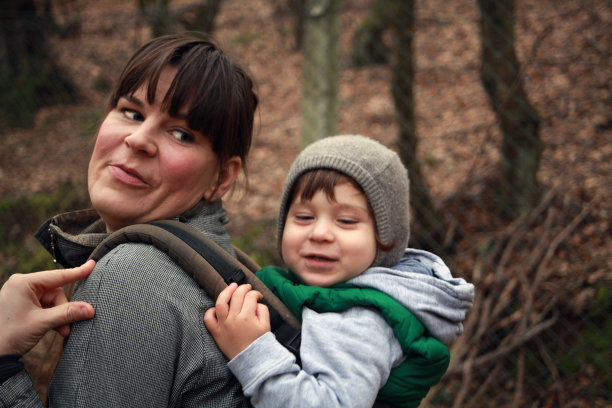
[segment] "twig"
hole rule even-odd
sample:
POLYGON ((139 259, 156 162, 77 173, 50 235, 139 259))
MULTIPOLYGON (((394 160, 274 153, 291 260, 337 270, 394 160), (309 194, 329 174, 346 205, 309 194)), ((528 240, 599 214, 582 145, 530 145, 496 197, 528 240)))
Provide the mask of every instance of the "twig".
POLYGON ((464 324, 464 332, 453 344, 451 350, 451 356, 449 364, 449 369, 453 367, 457 362, 463 360, 463 357, 468 354, 469 350, 468 339, 472 338, 471 334, 474 333, 476 324, 479 320, 478 315, 480 309, 482 296, 477 294, 474 299, 472 309, 468 315, 467 319, 464 324))
MULTIPOLYGON (((556 313, 553 317, 539 324, 532 327, 524 333, 514 335, 518 337, 510 344, 503 346, 491 352, 474 359, 472 363, 474 367, 483 365, 495 359, 503 357, 511 352, 519 346, 529 341, 543 331, 551 327, 558 320, 558 316, 556 313)), ((451 370, 449 372, 455 373, 463 370, 464 363, 462 364, 458 364, 451 370)))
MULTIPOLYGON (((529 318, 533 310, 533 305, 535 294, 540 292, 539 283, 535 282, 528 283, 526 277, 521 269, 519 272, 519 276, 523 278, 523 283, 525 298, 522 309, 526 312, 523 316, 519 325, 521 330, 525 330, 530 320, 529 318)), ((535 245, 529 256, 528 262, 525 268, 529 271, 535 268, 538 259, 541 259, 544 253, 546 252, 545 245, 535 245)), ((548 213, 543 226, 543 236, 552 229, 551 225, 553 224, 554 218, 556 212, 553 207, 548 213)), ((548 240, 543 239, 538 242, 543 243, 548 242, 548 240)))
POLYGON ((558 247, 574 230, 586 217, 589 213, 589 206, 584 205, 579 215, 574 218, 571 223, 566 226, 552 241, 536 273, 534 283, 538 284, 547 278, 549 274, 545 268, 546 266, 554 255, 558 247))
POLYGON ((525 351, 524 347, 519 348, 519 353, 517 361, 517 369, 515 390, 513 399, 512 407, 520 407, 522 399, 524 378, 525 366, 525 351))
POLYGON ((467 393, 470 387, 469 386, 471 381, 472 365, 477 349, 473 349, 462 370, 463 374, 462 384, 460 389, 454 401, 453 408, 461 407, 467 393))
POLYGON ((563 406, 563 402, 565 399, 563 391, 563 387, 559 385, 560 375, 556 365, 553 360, 548 353, 544 344, 542 340, 539 338, 535 339, 536 345, 541 356, 543 361, 548 369, 554 381, 555 385, 555 391, 557 392, 559 405, 563 406))
POLYGON ((490 297, 488 297, 483 299, 483 303, 481 309, 481 313, 480 318, 478 321, 479 325, 476 329, 476 332, 473 341, 477 344, 482 336, 488 331, 489 325, 489 316, 491 308, 491 304, 494 300, 490 297))
POLYGON ((517 277, 512 277, 507 283, 504 287, 502 293, 497 297, 497 301, 494 309, 491 314, 493 319, 496 319, 501 312, 505 309, 512 299, 511 295, 517 285, 518 281, 517 277))
POLYGON ((491 326, 491 330, 495 330, 502 329, 511 325, 519 321, 520 321, 521 317, 523 313, 522 310, 516 310, 516 311, 512 313, 512 314, 501 319, 496 322, 495 325, 491 326))
POLYGON ((472 397, 464 406, 467 407, 480 407, 481 405, 474 402, 481 400, 480 399, 482 396, 489 388, 494 379, 498 377, 496 376, 503 366, 502 361, 498 361, 492 370, 488 374, 486 379, 483 383, 479 385, 477 391, 472 397))

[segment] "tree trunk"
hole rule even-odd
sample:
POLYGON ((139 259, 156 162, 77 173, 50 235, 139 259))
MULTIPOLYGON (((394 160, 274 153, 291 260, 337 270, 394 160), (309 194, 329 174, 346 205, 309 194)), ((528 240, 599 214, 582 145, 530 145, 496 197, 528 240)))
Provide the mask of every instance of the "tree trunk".
POLYGON ((418 138, 416 133, 413 90, 414 80, 413 38, 415 18, 414 9, 414 0, 384 0, 389 11, 389 19, 392 36, 391 51, 391 86, 399 132, 398 141, 400 157, 408 169, 410 181, 410 195, 412 207, 414 211, 413 224, 413 230, 420 246, 430 249, 436 252, 441 252, 444 235, 444 225, 436 210, 427 185, 424 179, 416 152, 417 148, 418 138))
POLYGON ((1 0, 0 5, 3 15, 3 21, 0 25, 0 122, 12 127, 24 127, 29 125, 33 119, 36 112, 40 107, 59 102, 74 101, 73 88, 68 80, 61 74, 48 54, 47 37, 52 27, 52 19, 37 10, 35 0, 1 0))
POLYGON ((358 68, 376 64, 380 64, 387 63, 389 59, 389 49, 383 41, 383 34, 388 27, 387 8, 386 1, 376 1, 356 32, 353 38, 353 49, 351 55, 351 64, 358 68))
POLYGON ((303 103, 302 148, 321 138, 335 134, 337 127, 337 115, 338 105, 337 101, 339 68, 338 48, 340 24, 340 0, 314 0, 308 2, 306 10, 306 18, 304 44, 303 91, 303 103))
POLYGON ((152 36, 156 37, 168 34, 174 31, 174 22, 170 14, 168 4, 169 0, 138 0, 138 4, 140 9, 152 31, 152 36))
MULTIPOLYGON (((305 24, 307 4, 310 0, 276 0, 275 2, 274 16, 275 20, 282 21, 287 15, 291 21, 291 30, 293 35, 294 43, 292 48, 296 51, 302 50, 304 39, 305 24)), ((279 32, 284 36, 288 30, 281 25, 279 32)))
POLYGON ((201 0, 199 4, 192 5, 187 8, 186 9, 188 15, 180 18, 180 20, 186 30, 195 31, 199 31, 211 34, 214 32, 215 26, 215 19, 220 9, 222 0, 201 0))
POLYGON ((537 202, 539 195, 537 176, 542 148, 539 133, 539 119, 536 111, 529 101, 523 86, 523 79, 518 60, 515 53, 514 26, 514 0, 478 0, 481 16, 480 22, 482 50, 481 79, 499 123, 503 136, 501 151, 501 179, 496 188, 497 206, 502 216, 513 219, 529 211, 537 202))

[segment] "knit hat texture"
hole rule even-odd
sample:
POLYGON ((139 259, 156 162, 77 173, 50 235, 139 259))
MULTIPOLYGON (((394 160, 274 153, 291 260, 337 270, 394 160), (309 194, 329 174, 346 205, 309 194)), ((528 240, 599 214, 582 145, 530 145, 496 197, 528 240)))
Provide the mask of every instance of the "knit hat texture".
POLYGON ((337 171, 351 178, 362 188, 373 211, 378 236, 384 244, 396 244, 391 250, 383 252, 379 250, 372 266, 392 266, 399 262, 408 244, 410 229, 409 182, 407 171, 397 154, 379 142, 360 135, 340 135, 323 138, 307 146, 294 161, 287 176, 281 197, 277 229, 277 239, 279 243, 282 237, 288 210, 290 205, 288 201, 291 191, 297 180, 303 173, 316 169, 329 169, 337 171))

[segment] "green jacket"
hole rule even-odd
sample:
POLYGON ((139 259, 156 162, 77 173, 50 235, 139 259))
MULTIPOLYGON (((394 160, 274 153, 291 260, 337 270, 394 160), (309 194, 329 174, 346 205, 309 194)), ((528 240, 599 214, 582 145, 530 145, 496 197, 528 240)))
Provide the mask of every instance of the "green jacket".
POLYGON ((328 288, 324 288, 302 284, 296 276, 276 267, 265 267, 256 274, 287 305, 296 316, 300 317, 304 306, 321 313, 326 312, 338 312, 354 306, 376 307, 392 328, 402 347, 406 358, 400 365, 392 369, 388 381, 379 391, 377 400, 399 407, 417 407, 432 385, 436 384, 444 374, 448 366, 450 354, 447 346, 429 335, 425 328, 414 315, 389 295, 371 288, 361 288, 346 284, 339 284, 328 288))

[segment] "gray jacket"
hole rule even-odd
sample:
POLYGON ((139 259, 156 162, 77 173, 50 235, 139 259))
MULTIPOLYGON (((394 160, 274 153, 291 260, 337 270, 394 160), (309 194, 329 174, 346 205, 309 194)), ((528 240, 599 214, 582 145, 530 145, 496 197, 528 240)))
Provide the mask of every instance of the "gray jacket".
MULTIPOLYGON (((262 336, 229 362, 229 367, 243 385, 243 389, 255 407, 371 407, 380 388, 386 383, 391 369, 405 359, 399 343, 390 327, 379 313, 369 308, 353 307, 339 313, 318 313, 305 307, 302 314, 302 344, 300 350, 301 366, 297 365, 294 357, 279 344, 270 332, 262 336)), ((475 286, 460 278, 453 278, 450 271, 439 257, 426 251, 407 249, 400 263, 392 268, 374 267, 347 282, 354 285, 375 288, 390 295, 411 311, 435 337, 447 345, 455 340, 463 330, 462 322, 472 306, 475 286)))
MULTIPOLYGON (((203 312, 215 304, 193 280, 163 253, 150 245, 132 243, 119 245, 100 260, 89 277, 77 285, 72 299, 90 302, 96 310, 96 316, 90 320, 73 324, 70 335, 64 346, 64 351, 49 388, 49 407, 108 407, 112 406, 135 407, 248 407, 239 385, 226 366, 227 361, 203 325, 203 312)), ((69 223, 62 226, 62 221, 83 218, 83 213, 54 219, 40 234, 41 242, 56 251, 54 255, 67 266, 77 265, 83 262, 100 240, 106 236, 99 222, 91 223, 84 229, 69 223)), ((188 219, 188 223, 213 239, 222 246, 233 252, 225 226, 227 213, 218 202, 203 207, 193 216, 188 219)), ((5 382, 0 388, 0 406, 42 406, 27 373, 22 371, 5 382)))

